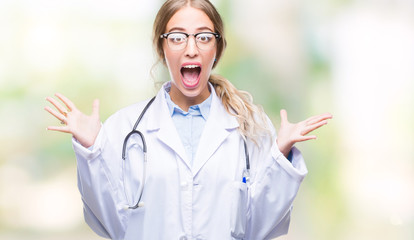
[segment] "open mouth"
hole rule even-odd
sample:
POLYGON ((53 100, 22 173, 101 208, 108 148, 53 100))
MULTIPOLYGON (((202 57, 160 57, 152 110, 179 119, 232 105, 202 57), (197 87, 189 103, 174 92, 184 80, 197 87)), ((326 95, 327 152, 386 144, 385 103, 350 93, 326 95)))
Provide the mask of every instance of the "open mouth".
POLYGON ((197 86, 198 82, 199 84, 201 70, 201 66, 199 65, 185 65, 180 70, 183 83, 185 86, 190 88, 193 87, 197 86))

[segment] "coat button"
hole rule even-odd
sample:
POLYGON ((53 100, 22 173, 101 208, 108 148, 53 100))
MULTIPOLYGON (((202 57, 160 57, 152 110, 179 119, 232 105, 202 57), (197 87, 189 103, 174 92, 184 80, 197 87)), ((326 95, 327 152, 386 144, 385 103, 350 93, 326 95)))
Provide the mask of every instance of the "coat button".
POLYGON ((184 181, 183 180, 180 184, 182 190, 187 190, 188 186, 188 182, 184 181))

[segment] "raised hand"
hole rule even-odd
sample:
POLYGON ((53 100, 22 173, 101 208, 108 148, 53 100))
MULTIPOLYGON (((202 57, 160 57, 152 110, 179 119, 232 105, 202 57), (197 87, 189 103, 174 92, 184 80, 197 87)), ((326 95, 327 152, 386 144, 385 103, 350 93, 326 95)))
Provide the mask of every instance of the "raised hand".
POLYGON ((286 110, 282 109, 280 112, 281 120, 281 124, 276 141, 280 151, 287 157, 291 149, 296 142, 300 142, 309 140, 316 139, 316 135, 306 135, 315 130, 328 123, 328 119, 332 119, 332 114, 328 113, 313 116, 305 120, 295 124, 288 121, 287 114, 286 110))
POLYGON ((51 97, 47 97, 46 100, 50 102, 57 110, 47 107, 43 108, 52 115, 58 119, 63 126, 51 126, 47 127, 48 130, 57 131, 67 133, 71 133, 79 142, 83 146, 87 148, 93 145, 101 127, 101 124, 99 116, 99 100, 96 99, 93 103, 92 114, 89 116, 84 114, 76 108, 72 101, 67 98, 61 94, 57 93, 54 95, 63 102, 65 106, 55 99, 51 97))

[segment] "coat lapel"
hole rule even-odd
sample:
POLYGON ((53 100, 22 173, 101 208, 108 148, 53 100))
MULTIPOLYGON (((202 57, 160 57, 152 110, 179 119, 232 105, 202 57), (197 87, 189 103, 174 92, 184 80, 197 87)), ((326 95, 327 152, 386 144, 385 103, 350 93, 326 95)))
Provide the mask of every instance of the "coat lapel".
POLYGON ((192 167, 185 150, 169 112, 165 98, 164 85, 158 93, 152 107, 148 108, 148 114, 147 131, 158 131, 157 134, 158 139, 168 146, 171 151, 175 152, 192 171, 194 176, 198 173, 203 166, 211 157, 234 128, 235 130, 239 125, 235 117, 230 115, 225 109, 217 95, 213 87, 211 87, 212 101, 210 109, 210 113, 204 128, 197 150, 192 167))
POLYGON ((230 133, 231 130, 237 128, 239 125, 235 117, 230 115, 225 109, 221 101, 216 94, 213 87, 211 93, 213 96, 212 101, 210 109, 210 113, 204 128, 197 150, 196 155, 194 159, 193 166, 193 177, 197 174, 203 166, 210 158, 230 133))
POLYGON ((147 131, 153 131, 158 130, 157 135, 158 139, 168 146, 170 150, 174 152, 184 161, 186 165, 190 168, 189 160, 175 126, 170 115, 165 98, 164 91, 164 85, 158 93, 152 107, 148 109, 148 115, 147 131))

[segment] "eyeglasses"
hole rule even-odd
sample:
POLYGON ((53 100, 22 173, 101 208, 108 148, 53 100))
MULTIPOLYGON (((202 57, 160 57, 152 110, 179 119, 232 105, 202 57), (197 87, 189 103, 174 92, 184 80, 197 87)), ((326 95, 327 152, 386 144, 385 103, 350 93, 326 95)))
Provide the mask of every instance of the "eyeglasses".
POLYGON ((217 33, 209 32, 202 32, 194 34, 190 34, 182 32, 171 32, 160 35, 160 38, 164 38, 167 39, 167 44, 171 50, 180 50, 184 49, 187 45, 189 36, 194 36, 196 43, 196 45, 199 49, 204 50, 209 50, 213 48, 216 44, 217 40, 218 39, 222 37, 217 33))

